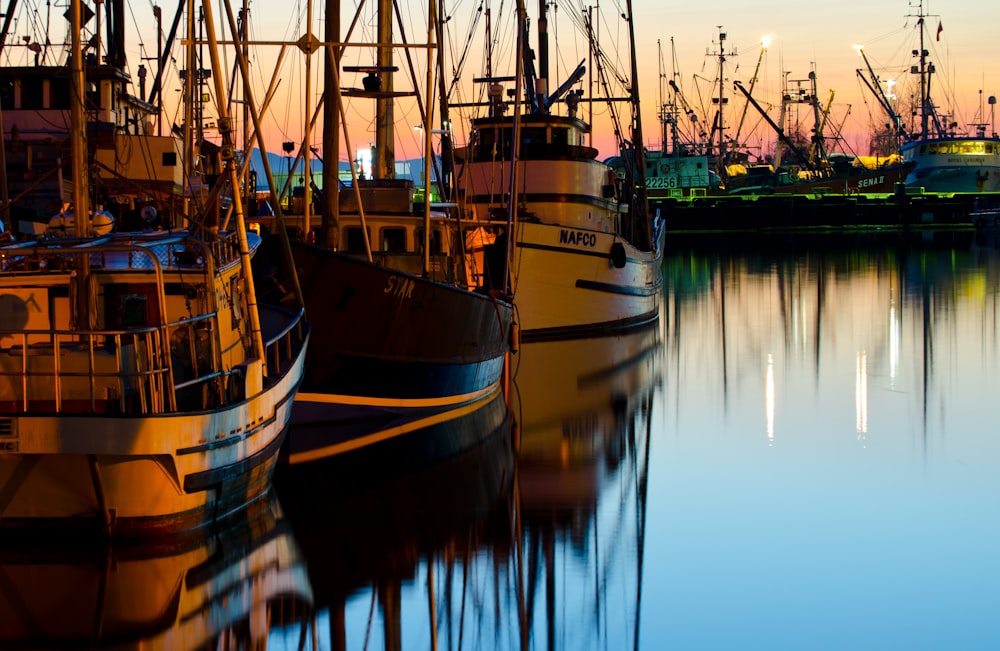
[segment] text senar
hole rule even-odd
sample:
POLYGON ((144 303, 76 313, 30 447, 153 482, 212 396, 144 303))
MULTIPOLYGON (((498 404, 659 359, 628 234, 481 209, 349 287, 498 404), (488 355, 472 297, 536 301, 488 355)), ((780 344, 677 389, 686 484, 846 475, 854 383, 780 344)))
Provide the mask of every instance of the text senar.
POLYGON ((596 234, 586 232, 563 229, 560 230, 559 241, 560 244, 568 244, 576 246, 583 246, 593 248, 596 246, 596 234))
POLYGON ((865 178, 858 181, 858 190, 863 189, 868 187, 872 187, 877 185, 881 185, 884 181, 884 175, 882 176, 865 178))

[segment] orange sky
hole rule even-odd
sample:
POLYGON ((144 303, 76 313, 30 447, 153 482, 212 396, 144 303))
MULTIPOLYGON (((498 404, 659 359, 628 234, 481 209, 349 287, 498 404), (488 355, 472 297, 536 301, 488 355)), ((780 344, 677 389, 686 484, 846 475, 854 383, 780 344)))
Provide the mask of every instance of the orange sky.
MULTIPOLYGON (((753 96, 777 120, 782 78, 805 81, 813 69, 817 77, 817 95, 825 105, 833 91, 829 124, 844 135, 840 148, 865 154, 871 122, 886 119, 854 72, 861 64, 851 45, 862 42, 880 77, 906 79, 915 30, 916 3, 903 0, 841 0, 835 3, 740 2, 725 0, 680 3, 657 0, 634 0, 645 141, 649 148, 660 148, 658 108, 668 98, 660 92, 661 83, 674 76, 702 121, 712 120, 710 96, 717 95, 719 33, 725 32, 724 88, 730 104, 725 119, 728 137, 733 137, 745 100, 732 89, 734 79, 748 86, 760 56, 759 79, 753 96), (761 37, 767 35, 773 40, 761 57, 761 37)), ((928 47, 938 72, 934 83, 939 110, 953 112, 959 125, 983 121, 993 133, 991 109, 986 98, 1000 94, 1000 42, 995 33, 1000 24, 1000 4, 960 0, 924 2, 928 28, 928 47), (933 39, 939 22, 942 28, 940 41, 933 39)), ((278 89, 264 124, 269 150, 280 151, 282 141, 302 141, 305 110, 305 55, 292 47, 278 72, 278 89)), ((470 54, 454 102, 475 99, 471 78, 483 75, 483 12, 470 35, 477 8, 489 5, 460 0, 444 3, 449 19, 446 50, 451 68, 468 39, 470 54)), ((587 55, 587 45, 578 28, 586 5, 549 3, 550 66, 555 86, 587 55)), ((307 0, 251 2, 251 37, 258 41, 295 41, 306 32, 307 0)), ((626 23, 620 16, 625 5, 605 0, 596 14, 598 38, 608 56, 606 71, 615 66, 626 76, 626 23)), ((130 34, 127 42, 134 73, 140 59, 156 55, 151 4, 127 3, 131 27, 146 39, 130 34)), ((513 75, 514 34, 511 17, 499 15, 512 4, 496 2, 490 24, 497 41, 493 55, 494 75, 513 75)), ((420 156, 421 141, 412 127, 420 121, 413 102, 404 100, 397 105, 397 159, 420 156)), ((345 106, 353 149, 364 147, 373 139, 374 102, 354 99, 345 106)), ((271 82, 279 47, 261 44, 253 49, 253 82, 258 103, 271 82)), ((425 5, 399 0, 408 42, 426 40, 425 5)), ((773 146, 773 135, 751 107, 740 140, 761 152, 773 146)), ((604 157, 614 154, 614 137, 606 108, 595 106, 594 142, 604 157)), ((373 7, 365 7, 352 40, 375 41, 373 7)), ((168 120, 179 123, 179 84, 173 76, 165 86, 168 120)), ((351 48, 345 56, 345 65, 370 65, 375 59, 370 49, 351 48)), ((459 143, 464 140, 471 111, 456 110, 453 122, 459 143)), ((322 38, 325 15, 322 2, 312 5, 313 33, 322 38)), ((409 85, 405 56, 397 51, 397 89, 409 85)), ((311 61, 313 103, 321 89, 319 53, 311 61)), ((421 87, 425 82, 423 50, 411 50, 421 87)), ((356 4, 342 3, 342 32, 347 32, 356 4)), ((6 60, 14 63, 28 53, 23 49, 7 49, 6 60)), ((341 86, 360 86, 360 75, 345 74, 341 86)), ((162 5, 165 31, 177 5, 162 5)), ((216 23, 224 23, 223 5, 215 4, 216 23)), ((16 40, 29 26, 24 19, 15 26, 16 40)), ((183 65, 182 47, 174 50, 175 67, 183 65)), ((577 87, 601 86, 589 75, 577 87)), ((528 2, 528 15, 537 15, 537 2, 528 2)), ((223 55, 224 67, 231 70, 234 57, 223 55)), ((800 121, 811 126, 811 114, 801 114, 800 121)))

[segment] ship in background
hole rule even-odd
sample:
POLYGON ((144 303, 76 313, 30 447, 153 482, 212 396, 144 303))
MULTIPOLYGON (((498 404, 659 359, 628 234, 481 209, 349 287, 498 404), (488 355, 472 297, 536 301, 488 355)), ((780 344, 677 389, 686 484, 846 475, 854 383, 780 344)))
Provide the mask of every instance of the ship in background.
MULTIPOLYGON (((938 70, 931 58, 930 48, 940 40, 943 29, 939 19, 934 40, 928 38, 927 15, 922 0, 917 6, 916 25, 917 47, 911 51, 915 60, 909 71, 918 84, 912 95, 918 98, 912 112, 919 118, 919 124, 907 129, 882 88, 881 83, 860 46, 856 46, 866 65, 868 80, 861 69, 857 72, 873 92, 887 115, 890 128, 900 143, 899 150, 905 164, 910 166, 905 182, 906 188, 935 193, 948 192, 979 193, 1000 191, 1000 143, 994 125, 986 124, 981 106, 978 121, 962 131, 954 114, 942 112, 935 102, 932 92, 938 70)), ((995 96, 989 96, 988 103, 991 107, 996 103, 995 96)))
MULTIPOLYGON (((755 93, 763 57, 770 39, 763 39, 761 53, 748 86, 737 80, 733 83, 745 102, 733 127, 726 124, 724 108, 730 104, 725 92, 725 63, 736 51, 726 48, 727 34, 720 30, 715 57, 719 64, 711 101, 716 108, 711 120, 702 119, 685 96, 674 73, 669 80, 669 91, 661 87, 660 105, 661 149, 647 153, 646 179, 650 201, 724 195, 803 194, 811 195, 892 193, 905 178, 910 167, 897 155, 877 157, 834 151, 831 143, 839 139, 839 132, 830 119, 834 90, 825 102, 821 102, 815 69, 802 79, 783 79, 779 116, 772 118, 755 93), (745 127, 751 107, 773 139, 773 154, 762 156, 752 154, 745 127), (808 123, 811 137, 806 138, 801 132, 808 123)), ((616 158, 607 162, 620 171, 621 165, 616 158)), ((661 79, 667 77, 663 69, 661 56, 661 79)))

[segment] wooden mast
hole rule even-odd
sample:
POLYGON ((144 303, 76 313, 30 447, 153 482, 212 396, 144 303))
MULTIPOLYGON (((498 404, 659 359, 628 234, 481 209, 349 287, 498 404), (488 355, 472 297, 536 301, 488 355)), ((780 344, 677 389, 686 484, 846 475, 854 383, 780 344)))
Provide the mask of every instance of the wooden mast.
MULTIPOLYGON (((632 0, 626 0, 630 43, 631 79, 630 89, 632 117, 632 143, 633 159, 632 183, 630 189, 629 216, 638 232, 634 233, 637 247, 648 252, 653 249, 652 234, 652 225, 650 220, 646 180, 645 150, 642 129, 638 83, 639 79, 635 43, 634 15, 632 9, 632 0)), ((720 100, 720 116, 721 114, 721 98, 720 100)))
MULTIPOLYGON (((211 3, 205 2, 203 8, 209 43, 209 52, 218 100, 218 127, 222 140, 222 154, 230 184, 233 189, 232 198, 236 220, 236 229, 246 291, 251 330, 251 342, 254 355, 262 360, 266 359, 259 314, 251 269, 251 265, 242 196, 239 190, 239 175, 237 170, 231 120, 228 114, 226 102, 222 100, 226 95, 219 57, 216 31, 211 3)), ((263 373, 267 374, 266 362, 263 366, 263 373)))
MULTIPOLYGON (((82 25, 80 0, 72 0, 70 5, 71 57, 71 85, 73 96, 70 103, 74 230, 76 237, 91 237, 88 171, 88 157, 86 135, 86 117, 84 111, 84 104, 86 96, 84 63, 82 52, 82 25)), ((88 253, 76 256, 76 290, 75 323, 78 330, 91 330, 94 326, 90 304, 90 262, 88 253)))
MULTIPOLYGON (((339 171, 340 141, 338 119, 339 107, 332 90, 333 85, 339 83, 339 68, 341 57, 341 47, 328 44, 324 59, 323 149, 323 179, 321 236, 319 244, 333 250, 337 250, 339 246, 339 171)), ((340 0, 326 0, 326 13, 325 39, 326 43, 338 43, 340 36, 340 0)))
POLYGON ((393 70, 392 22, 393 18, 392 0, 378 0, 378 15, 377 19, 378 31, 377 65, 381 78, 381 92, 376 100, 376 127, 375 158, 373 162, 373 174, 375 179, 390 179, 395 178, 394 127, 393 70))

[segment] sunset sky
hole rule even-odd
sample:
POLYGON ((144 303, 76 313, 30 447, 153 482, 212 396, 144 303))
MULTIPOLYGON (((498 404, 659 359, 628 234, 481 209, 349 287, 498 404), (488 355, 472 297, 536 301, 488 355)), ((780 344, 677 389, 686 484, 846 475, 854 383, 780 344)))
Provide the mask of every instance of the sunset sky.
MULTIPOLYGON (((759 59, 760 67, 754 96, 774 121, 778 119, 782 78, 805 83, 814 69, 817 79, 817 96, 824 107, 834 92, 826 135, 839 131, 844 138, 830 148, 865 154, 873 121, 884 123, 885 116, 854 71, 863 65, 851 45, 861 43, 881 79, 899 79, 899 109, 908 105, 905 83, 915 78, 907 72, 915 42, 917 5, 913 0, 842 0, 830 3, 717 0, 670 2, 663 0, 633 0, 646 147, 660 148, 658 106, 670 98, 660 90, 672 76, 706 128, 714 117, 710 98, 718 94, 720 32, 725 33, 724 91, 729 103, 724 119, 728 138, 734 138, 739 115, 747 101, 732 86, 737 79, 748 89, 759 59), (763 36, 771 38, 761 57, 763 36)), ((936 67, 934 94, 939 111, 952 112, 960 127, 974 123, 986 123, 987 133, 995 133, 988 97, 1000 95, 1000 4, 957 0, 925 0, 927 48, 936 67)), ((491 7, 494 76, 514 74, 514 33, 509 1, 447 0, 444 6, 448 16, 446 50, 451 69, 468 41, 468 58, 452 101, 459 104, 481 98, 482 85, 473 86, 471 78, 483 76, 485 18, 478 8, 491 7)), ((262 44, 252 49, 254 96, 259 104, 272 79, 280 79, 264 125, 269 151, 280 151, 282 141, 302 141, 305 112, 305 56, 296 48, 289 49, 276 76, 272 77, 279 46, 262 44)), ((580 29, 587 4, 549 3, 550 89, 557 87, 580 61, 587 59, 587 42, 580 29)), ((250 3, 252 40, 260 42, 295 41, 305 34, 309 7, 306 0, 256 0, 250 3)), ((610 65, 627 77, 627 23, 621 18, 625 0, 606 0, 595 10, 598 39, 607 56, 606 78, 614 79, 610 65)), ((128 2, 128 47, 133 81, 141 58, 152 69, 156 50, 152 3, 128 2)), ((413 101, 402 100, 397 107, 397 159, 420 156, 421 141, 413 126, 420 121, 413 101)), ((373 141, 374 101, 354 98, 345 107, 354 151, 373 141)), ((749 107, 739 139, 754 151, 767 152, 775 137, 754 109, 749 107)), ((400 0, 408 43, 426 41, 426 4, 400 0)), ((605 157, 615 154, 613 130, 605 107, 594 105, 594 143, 605 157)), ((365 5, 351 41, 374 42, 374 5, 365 5)), ((174 75, 166 84, 167 120, 180 123, 180 85, 174 75)), ((24 2, 8 43, 17 43, 40 22, 37 15, 28 19, 24 2)), ((464 142, 472 109, 457 109, 452 116, 457 142, 464 142)), ((351 48, 344 56, 344 65, 372 65, 372 49, 351 48)), ((397 50, 396 89, 410 86, 405 54, 397 50)), ((322 88, 320 53, 312 56, 312 105, 322 88)), ((23 64, 31 56, 25 47, 7 47, 3 64, 23 64)), ((313 33, 322 39, 325 19, 323 1, 312 4, 313 33)), ((425 83, 425 50, 411 49, 420 87, 425 83)), ((800 105, 791 120, 806 130, 812 126, 812 110, 800 105)), ((538 2, 528 1, 532 47, 536 48, 538 2)), ((345 1, 342 5, 342 34, 346 34, 357 4, 345 1)), ((163 31, 167 31, 178 5, 163 3, 163 31)), ((344 73, 341 86, 361 86, 361 75, 344 73)), ((602 87, 594 76, 588 75, 575 88, 602 87)), ((214 4, 216 24, 225 24, 224 4, 214 4)), ((174 49, 174 69, 183 65, 183 46, 174 49)), ((234 57, 223 54, 224 68, 233 69, 234 57)), ((66 36, 50 29, 53 42, 66 36)), ((322 150, 317 133, 311 140, 322 150)), ((349 158, 345 148, 339 158, 349 158)))

